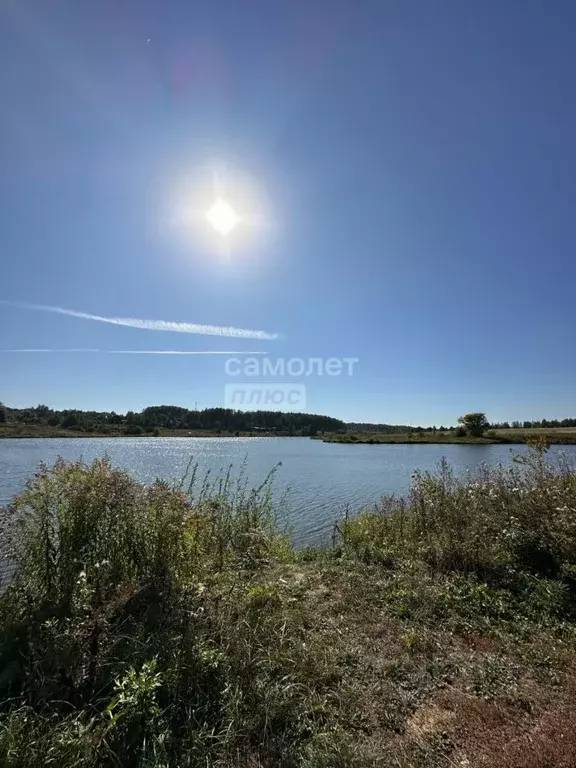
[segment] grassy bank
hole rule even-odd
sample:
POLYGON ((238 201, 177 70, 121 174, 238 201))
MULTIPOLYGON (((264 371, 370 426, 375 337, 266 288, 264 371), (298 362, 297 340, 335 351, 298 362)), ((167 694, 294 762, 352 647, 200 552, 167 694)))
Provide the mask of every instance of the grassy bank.
POLYGON ((325 442, 368 444, 392 443, 411 444, 525 444, 537 437, 549 444, 557 444, 561 445, 576 444, 576 428, 558 428, 556 429, 512 429, 490 430, 480 437, 468 435, 458 436, 452 431, 421 432, 403 433, 380 433, 376 432, 352 433, 332 433, 319 437, 325 442))
POLYGON ((444 464, 435 476, 416 474, 407 500, 387 499, 376 509, 339 522, 331 549, 294 551, 277 529, 267 481, 253 492, 230 479, 143 487, 104 461, 42 468, 7 513, 20 524, 7 529, 19 573, 0 599, 0 763, 4 766, 304 766, 347 766, 557 768, 576 765, 576 474, 568 465, 549 466, 537 450, 510 469, 487 470, 459 481, 444 464))
POLYGON ((97 437, 102 438, 135 436, 142 437, 258 437, 286 436, 286 434, 275 431, 266 431, 198 430, 157 428, 143 429, 133 429, 121 426, 117 427, 110 427, 105 431, 100 431, 96 429, 90 431, 69 429, 39 424, 5 424, 0 426, 0 438, 81 438, 97 437))

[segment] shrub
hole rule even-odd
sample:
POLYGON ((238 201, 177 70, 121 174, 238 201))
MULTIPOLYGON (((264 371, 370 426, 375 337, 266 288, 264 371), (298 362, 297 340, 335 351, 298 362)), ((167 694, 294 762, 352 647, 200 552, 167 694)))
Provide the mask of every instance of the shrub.
POLYGON ((139 436, 144 434, 144 429, 139 425, 126 425, 124 429, 124 434, 131 436, 139 436))
POLYGON ((547 462, 543 451, 534 449, 526 455, 518 455, 513 467, 481 468, 476 476, 457 478, 447 463, 442 461, 437 474, 415 472, 407 504, 393 497, 383 500, 378 512, 367 512, 346 522, 342 527, 344 546, 354 553, 369 551, 371 559, 390 556, 422 559, 435 568, 484 573, 514 569, 550 577, 566 574, 576 572, 576 473, 564 458, 555 465, 547 462))
POLYGON ((8 766, 59 765, 105 765, 146 766, 214 764, 230 752, 229 764, 244 763, 242 752, 264 742, 273 753, 305 714, 306 699, 293 698, 301 686, 294 669, 308 669, 299 659, 305 652, 300 641, 292 651, 283 647, 285 632, 297 636, 296 609, 277 585, 257 584, 257 572, 265 573, 267 563, 288 553, 283 538, 276 531, 270 492, 271 475, 257 488, 249 489, 242 476, 235 482, 229 476, 198 479, 196 470, 176 486, 160 481, 145 487, 101 459, 90 465, 58 461, 52 469, 43 466, 7 510, 14 523, 7 533, 18 570, 0 599, 0 764, 8 766))

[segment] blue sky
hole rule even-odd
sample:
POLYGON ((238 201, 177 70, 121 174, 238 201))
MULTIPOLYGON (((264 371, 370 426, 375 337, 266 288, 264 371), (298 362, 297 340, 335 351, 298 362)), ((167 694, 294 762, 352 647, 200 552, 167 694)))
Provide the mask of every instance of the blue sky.
POLYGON ((422 424, 454 423, 462 411, 485 410, 491 420, 575 416, 575 301, 576 102, 574 98, 576 6, 569 2, 337 2, 272 1, 97 0, 9 0, 0 7, 0 228, 2 263, 0 300, 70 309, 91 315, 202 324, 279 333, 282 338, 268 340, 146 330, 2 303, 0 307, 0 349, 98 349, 102 352, 0 352, 0 399, 8 404, 125 410, 163 403, 203 407, 223 404, 225 356, 107 354, 104 350, 259 351, 276 358, 356 357, 353 377, 307 377, 307 409, 351 420, 422 424), (203 214, 213 201, 216 186, 245 218, 224 243, 208 233, 203 214))

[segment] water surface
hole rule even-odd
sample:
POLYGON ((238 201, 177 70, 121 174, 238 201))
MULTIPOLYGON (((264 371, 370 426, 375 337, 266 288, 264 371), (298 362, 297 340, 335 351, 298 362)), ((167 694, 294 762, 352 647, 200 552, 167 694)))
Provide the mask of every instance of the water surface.
MULTIPOLYGON (((210 469, 215 473, 226 470, 231 463, 237 472, 245 460, 247 476, 251 484, 259 484, 274 466, 280 462, 274 481, 276 498, 283 499, 280 511, 281 519, 289 526, 296 544, 317 543, 328 538, 334 522, 348 509, 354 511, 377 502, 383 494, 405 494, 409 488, 411 475, 415 469, 434 470, 442 457, 446 457, 457 471, 476 468, 482 462, 494 464, 511 462, 511 449, 504 445, 409 445, 387 444, 382 445, 325 443, 307 438, 170 438, 129 437, 125 438, 0 439, 0 505, 5 504, 13 494, 22 489, 26 480, 43 460, 51 465, 58 456, 71 460, 81 457, 88 461, 107 454, 115 466, 125 468, 139 481, 150 482, 159 477, 178 480, 182 477, 191 458, 198 463, 200 473, 210 469)), ((576 446, 566 446, 560 448, 576 458, 576 446)), ((553 446, 551 453, 557 452, 560 446, 553 446)), ((524 446, 514 446, 514 450, 524 450, 524 446)))

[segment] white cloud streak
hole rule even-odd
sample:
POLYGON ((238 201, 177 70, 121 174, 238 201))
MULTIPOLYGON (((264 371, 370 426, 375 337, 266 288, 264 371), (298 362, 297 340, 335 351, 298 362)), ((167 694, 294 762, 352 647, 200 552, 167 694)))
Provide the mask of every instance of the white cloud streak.
POLYGON ((63 349, 41 348, 21 348, 17 349, 0 349, 0 353, 82 353, 142 355, 164 355, 187 356, 225 355, 230 356, 255 355, 261 355, 268 354, 264 351, 240 351, 202 350, 105 350, 86 348, 73 348, 63 349))
POLYGON ((36 311, 40 311, 104 323, 144 330, 218 336, 222 337, 261 340, 274 340, 280 338, 279 334, 260 330, 243 329, 234 327, 209 325, 193 323, 146 319, 102 316, 81 312, 60 307, 5 300, 0 300, 0 304, 36 311))
POLYGON ((268 354, 264 351, 231 351, 209 350, 188 351, 176 350, 101 350, 108 354, 128 354, 161 355, 233 355, 261 355, 268 354))

